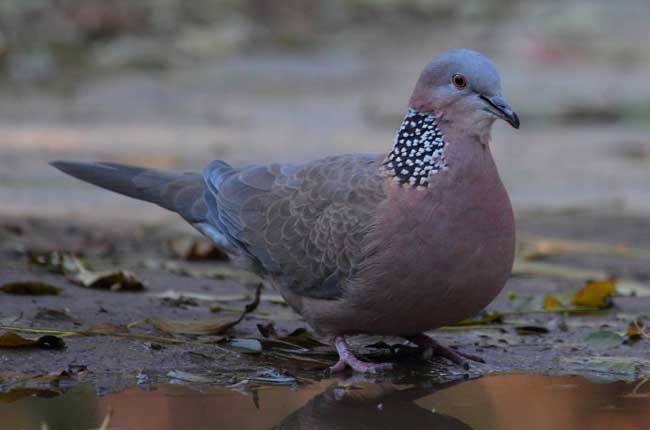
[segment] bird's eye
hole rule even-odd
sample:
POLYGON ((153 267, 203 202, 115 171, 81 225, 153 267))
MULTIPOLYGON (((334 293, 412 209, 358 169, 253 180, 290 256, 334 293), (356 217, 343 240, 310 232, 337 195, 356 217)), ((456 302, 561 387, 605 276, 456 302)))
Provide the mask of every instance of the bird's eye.
POLYGON ((465 77, 463 75, 459 74, 454 74, 452 78, 452 82, 455 87, 461 89, 465 88, 467 85, 467 81, 465 77))

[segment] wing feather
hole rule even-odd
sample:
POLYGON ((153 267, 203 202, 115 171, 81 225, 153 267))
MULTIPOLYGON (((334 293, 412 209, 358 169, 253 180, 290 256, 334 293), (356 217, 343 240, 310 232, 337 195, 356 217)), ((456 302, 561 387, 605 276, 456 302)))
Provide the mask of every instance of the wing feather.
POLYGON ((356 154, 330 157, 303 165, 279 165, 249 166, 237 170, 222 162, 213 162, 204 172, 207 205, 210 219, 216 228, 223 232, 234 245, 238 246, 264 270, 277 278, 294 293, 310 297, 333 299, 342 295, 345 281, 363 257, 360 252, 363 239, 371 227, 377 206, 385 199, 384 181, 379 172, 380 154, 356 154))

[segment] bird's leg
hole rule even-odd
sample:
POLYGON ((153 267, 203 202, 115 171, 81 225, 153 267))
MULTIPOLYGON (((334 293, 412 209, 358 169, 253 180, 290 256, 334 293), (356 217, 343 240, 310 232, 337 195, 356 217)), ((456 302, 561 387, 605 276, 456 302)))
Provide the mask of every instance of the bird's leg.
POLYGON ((341 372, 348 366, 355 371, 362 373, 375 373, 379 371, 390 369, 392 368, 392 363, 371 363, 365 362, 357 358, 350 349, 343 336, 336 336, 334 343, 339 356, 339 360, 334 366, 329 369, 333 372, 341 372))
POLYGON ((411 342, 424 349, 431 349, 433 354, 446 358, 465 369, 469 369, 469 364, 465 359, 477 362, 486 363, 481 357, 456 351, 439 343, 431 337, 421 333, 413 336, 407 336, 406 338, 411 342))

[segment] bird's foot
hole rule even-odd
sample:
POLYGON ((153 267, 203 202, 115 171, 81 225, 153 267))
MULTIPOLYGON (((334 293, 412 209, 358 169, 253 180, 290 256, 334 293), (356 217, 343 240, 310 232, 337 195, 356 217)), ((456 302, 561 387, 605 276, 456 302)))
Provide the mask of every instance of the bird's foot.
POLYGON ((481 363, 485 363, 485 361, 479 356, 460 352, 439 343, 430 337, 424 334, 418 334, 418 335, 406 337, 407 339, 421 348, 426 349, 424 350, 430 349, 434 355, 444 357, 466 370, 470 368, 469 363, 465 360, 469 360, 481 363))
POLYGON ((339 355, 339 359, 337 363, 329 369, 334 373, 342 372, 348 366, 358 373, 376 373, 381 371, 390 369, 393 367, 391 363, 373 363, 365 362, 357 358, 350 349, 343 336, 337 336, 335 339, 335 346, 339 355))

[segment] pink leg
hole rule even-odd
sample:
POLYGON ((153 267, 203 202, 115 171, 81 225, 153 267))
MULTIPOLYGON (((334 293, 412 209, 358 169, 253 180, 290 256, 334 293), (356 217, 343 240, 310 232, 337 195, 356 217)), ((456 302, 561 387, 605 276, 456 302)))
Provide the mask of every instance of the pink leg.
POLYGON ((333 372, 341 372, 348 366, 357 372, 364 373, 375 373, 379 371, 390 369, 392 368, 392 363, 371 363, 365 362, 357 358, 350 349, 343 336, 337 336, 334 341, 339 357, 339 361, 334 366, 329 369, 333 372))
POLYGON ((481 357, 456 351, 439 343, 430 337, 424 334, 419 334, 417 335, 405 337, 410 341, 420 347, 426 349, 431 349, 434 355, 437 355, 448 359, 467 370, 470 367, 468 362, 463 359, 466 359, 477 362, 486 363, 481 357))

